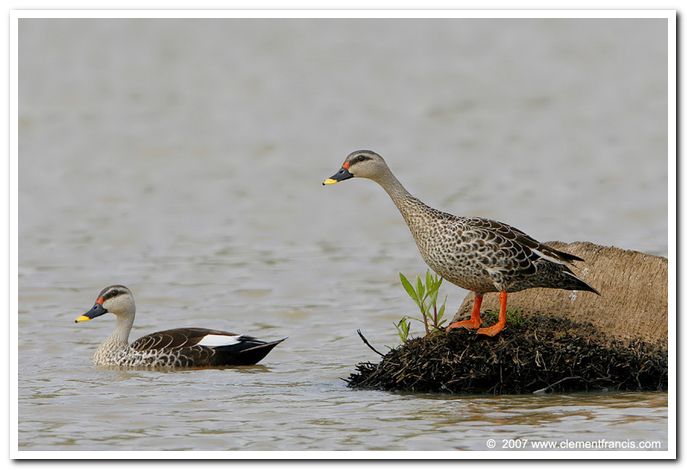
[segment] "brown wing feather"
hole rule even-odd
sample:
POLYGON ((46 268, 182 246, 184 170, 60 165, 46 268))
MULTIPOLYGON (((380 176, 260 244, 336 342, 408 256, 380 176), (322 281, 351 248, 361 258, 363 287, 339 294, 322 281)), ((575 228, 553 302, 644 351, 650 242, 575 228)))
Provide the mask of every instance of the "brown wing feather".
POLYGON ((536 250, 552 258, 557 259, 563 262, 584 261, 583 259, 574 255, 553 248, 534 239, 522 231, 510 225, 489 219, 479 218, 468 218, 466 223, 476 228, 482 228, 495 233, 522 246, 529 248, 526 251, 536 250))
POLYGON ((133 342, 130 346, 135 350, 142 351, 157 349, 176 349, 192 347, 198 344, 206 335, 224 335, 233 336, 236 334, 230 332, 200 328, 180 328, 156 332, 144 336, 133 342))

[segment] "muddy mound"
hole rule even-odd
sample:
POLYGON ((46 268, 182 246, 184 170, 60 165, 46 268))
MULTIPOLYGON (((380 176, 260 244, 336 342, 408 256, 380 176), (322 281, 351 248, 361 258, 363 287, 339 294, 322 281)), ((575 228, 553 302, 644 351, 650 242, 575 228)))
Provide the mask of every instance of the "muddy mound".
MULTIPOLYGON (((492 339, 464 329, 454 330, 449 334, 438 332, 423 338, 416 338, 386 353, 379 364, 367 362, 357 364, 356 371, 346 380, 350 388, 419 392, 509 394, 612 390, 667 390, 668 362, 666 345, 662 343, 648 343, 640 340, 624 341, 604 334, 590 323, 578 323, 565 318, 539 314, 524 316, 510 315, 506 330, 492 339)), ((495 314, 487 313, 484 317, 486 326, 496 321, 495 314)))
MULTIPOLYGON (((640 339, 648 342, 668 340, 668 258, 618 248, 598 245, 587 242, 578 242, 567 244, 560 242, 547 242, 550 246, 583 258, 585 262, 576 262, 573 269, 581 278, 599 291, 601 296, 585 292, 573 292, 564 290, 535 288, 508 294, 508 307, 521 310, 525 314, 548 314, 552 312, 577 322, 590 322, 606 334, 623 340, 640 339)), ((452 321, 468 318, 474 301, 473 294, 468 294, 452 321)), ((498 293, 484 295, 482 310, 499 310, 498 293)))

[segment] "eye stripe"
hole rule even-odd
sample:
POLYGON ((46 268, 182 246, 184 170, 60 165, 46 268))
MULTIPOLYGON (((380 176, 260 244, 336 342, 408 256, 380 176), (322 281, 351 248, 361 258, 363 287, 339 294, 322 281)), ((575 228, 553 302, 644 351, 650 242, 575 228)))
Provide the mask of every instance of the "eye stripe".
POLYGON ((116 289, 111 289, 113 290, 110 290, 103 295, 103 298, 106 300, 110 298, 114 297, 122 293, 122 292, 116 289))
POLYGON ((111 298, 121 295, 127 294, 128 290, 125 286, 121 285, 110 285, 102 290, 98 295, 98 299, 103 301, 103 302, 111 298))

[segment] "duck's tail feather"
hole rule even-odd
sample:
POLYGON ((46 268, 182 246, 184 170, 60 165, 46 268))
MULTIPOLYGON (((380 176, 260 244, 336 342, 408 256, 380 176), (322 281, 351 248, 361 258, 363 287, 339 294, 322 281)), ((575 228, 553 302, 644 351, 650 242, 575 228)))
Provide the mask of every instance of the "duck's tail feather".
POLYGON ((224 346, 215 347, 215 359, 216 365, 251 365, 256 364, 261 360, 277 345, 286 339, 286 338, 270 342, 266 342, 249 336, 241 336, 240 341, 235 344, 224 346))
POLYGON ((568 270, 564 270, 567 280, 566 285, 561 288, 568 290, 574 290, 587 291, 592 292, 598 295, 601 295, 600 292, 588 284, 584 281, 578 278, 575 274, 568 270))

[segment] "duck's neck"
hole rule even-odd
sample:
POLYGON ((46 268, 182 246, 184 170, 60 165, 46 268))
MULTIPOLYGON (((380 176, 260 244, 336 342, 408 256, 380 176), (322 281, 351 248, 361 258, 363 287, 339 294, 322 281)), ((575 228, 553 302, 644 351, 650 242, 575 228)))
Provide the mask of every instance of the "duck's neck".
POLYGON ((128 347, 128 340, 135 316, 133 312, 131 315, 126 316, 116 315, 116 325, 113 332, 102 344, 98 349, 98 352, 111 351, 128 347))
POLYGON ((417 215, 418 211, 432 210, 418 199, 411 195, 393 174, 389 169, 381 175, 374 179, 388 194, 398 209, 411 230, 413 232, 413 226, 412 219, 414 215, 417 215))

